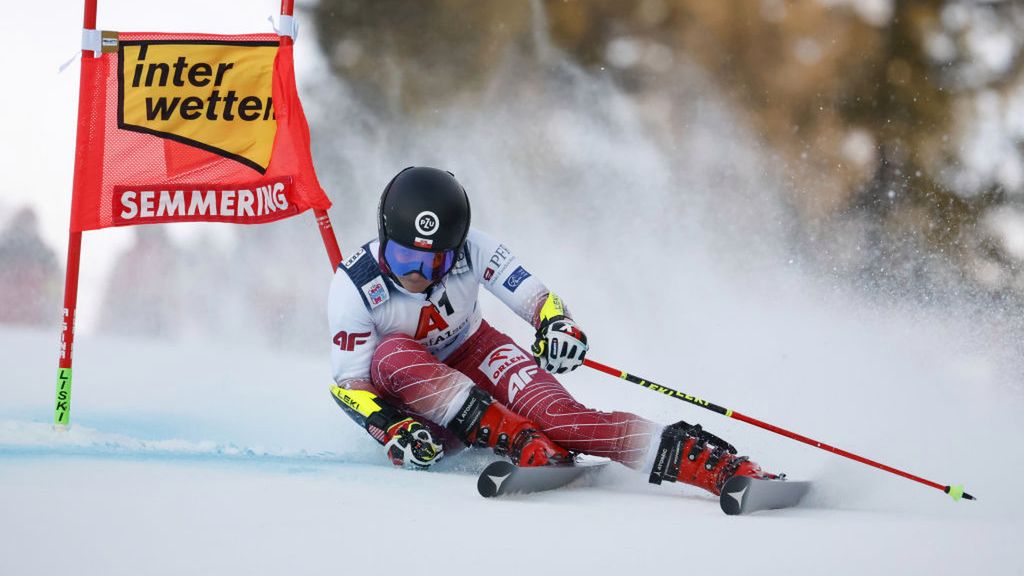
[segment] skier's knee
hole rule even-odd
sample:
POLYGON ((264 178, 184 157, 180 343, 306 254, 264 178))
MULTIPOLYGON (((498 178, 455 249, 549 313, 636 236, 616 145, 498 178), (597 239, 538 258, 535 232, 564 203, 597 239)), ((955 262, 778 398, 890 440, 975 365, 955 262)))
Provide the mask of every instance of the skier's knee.
POLYGON ((398 332, 394 332, 386 335, 382 338, 378 346, 389 345, 393 346, 398 345, 407 345, 420 346, 413 338, 406 334, 398 332))
POLYGON ((427 352, 424 347, 408 335, 400 333, 391 333, 384 336, 377 345, 374 355, 376 357, 401 351, 420 351, 427 352))
POLYGON ((438 362, 425 347, 407 335, 398 333, 391 333, 383 337, 375 349, 371 363, 371 378, 375 384, 381 385, 383 381, 390 380, 394 372, 416 364, 436 363, 438 362))

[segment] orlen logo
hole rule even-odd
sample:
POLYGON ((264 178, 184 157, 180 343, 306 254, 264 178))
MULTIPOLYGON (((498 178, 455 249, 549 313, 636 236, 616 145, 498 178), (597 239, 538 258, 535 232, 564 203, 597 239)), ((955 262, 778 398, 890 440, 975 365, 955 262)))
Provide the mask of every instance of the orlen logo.
POLYGON ((278 51, 278 43, 266 41, 238 42, 191 40, 173 40, 151 41, 121 41, 119 49, 119 128, 155 135, 193 146, 237 161, 262 173, 266 171, 272 152, 277 126, 272 99, 274 61, 278 51))
POLYGON ((345 331, 339 331, 334 337, 333 342, 343 351, 353 351, 358 346, 366 343, 370 334, 369 332, 355 333, 349 333, 345 331))
POLYGON ((485 357, 484 361, 479 366, 480 371, 484 373, 492 383, 496 385, 503 375, 512 367, 529 359, 523 352, 514 345, 510 344, 506 344, 497 348, 491 353, 485 357))

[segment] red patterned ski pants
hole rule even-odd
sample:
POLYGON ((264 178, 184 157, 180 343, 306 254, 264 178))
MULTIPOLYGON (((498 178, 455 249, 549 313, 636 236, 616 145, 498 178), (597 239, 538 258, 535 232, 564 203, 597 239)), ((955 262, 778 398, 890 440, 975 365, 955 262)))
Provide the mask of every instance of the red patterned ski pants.
POLYGON ((443 363, 407 335, 394 334, 384 337, 375 351, 371 366, 371 379, 379 392, 411 413, 444 427, 464 403, 472 384, 482 388, 502 404, 532 421, 555 442, 571 451, 610 458, 633 468, 640 468, 644 465, 661 429, 660 425, 626 412, 602 412, 588 408, 576 401, 552 375, 537 367, 531 355, 517 345, 505 334, 482 322, 480 328, 443 363))

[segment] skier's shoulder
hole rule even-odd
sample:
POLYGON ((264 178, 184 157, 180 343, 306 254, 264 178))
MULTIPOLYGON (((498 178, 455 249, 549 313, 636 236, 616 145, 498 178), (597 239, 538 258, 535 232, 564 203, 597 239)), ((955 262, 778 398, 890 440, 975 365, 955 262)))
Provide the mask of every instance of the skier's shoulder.
POLYGON ((472 267, 478 267, 479 264, 485 262, 498 250, 507 250, 503 244, 497 239, 491 235, 476 228, 471 227, 467 236, 465 244, 465 252, 468 259, 470 259, 472 267))
POLYGON ((489 234, 474 227, 470 227, 469 231, 466 238, 466 246, 473 248, 481 248, 486 249, 493 245, 499 244, 498 240, 489 234))
POLYGON ((391 298, 392 287, 381 271, 376 258, 372 241, 365 244, 342 261, 335 272, 330 291, 332 303, 337 303, 346 307, 362 306, 369 313, 386 302, 391 298))
MULTIPOLYGON (((468 253, 472 258, 475 271, 480 282, 490 287, 496 286, 495 282, 500 278, 504 279, 509 271, 518 269, 518 259, 504 242, 487 233, 471 228, 467 239, 468 253)), ((529 275, 525 271, 520 274, 529 275)))

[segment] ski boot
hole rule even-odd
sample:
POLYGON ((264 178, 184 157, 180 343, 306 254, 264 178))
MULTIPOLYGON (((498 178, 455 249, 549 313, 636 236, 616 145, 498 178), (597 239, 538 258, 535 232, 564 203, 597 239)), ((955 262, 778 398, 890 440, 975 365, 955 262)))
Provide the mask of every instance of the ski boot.
POLYGON ((729 478, 738 475, 756 478, 773 479, 778 476, 761 471, 761 467, 744 456, 736 456, 737 451, 733 446, 716 436, 703 430, 700 425, 692 425, 681 421, 665 427, 649 479, 649 483, 660 484, 664 481, 681 482, 699 487, 716 495, 720 495, 722 487, 729 478))
POLYGON ((516 466, 539 466, 571 462, 572 458, 569 452, 556 444, 540 431, 536 425, 522 416, 511 411, 496 401, 484 390, 474 387, 465 403, 448 426, 466 445, 492 448, 497 455, 509 457, 516 466))

